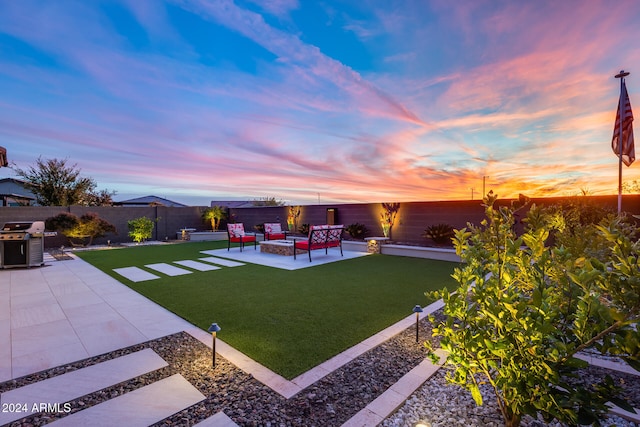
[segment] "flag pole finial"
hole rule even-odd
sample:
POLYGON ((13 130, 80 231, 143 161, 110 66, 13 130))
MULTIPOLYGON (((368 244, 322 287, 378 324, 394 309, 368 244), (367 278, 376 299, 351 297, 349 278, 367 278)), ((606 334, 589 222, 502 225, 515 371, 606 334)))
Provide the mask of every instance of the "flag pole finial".
POLYGON ((619 74, 615 75, 615 78, 623 78, 629 75, 630 73, 631 72, 626 72, 623 70, 621 70, 619 74))

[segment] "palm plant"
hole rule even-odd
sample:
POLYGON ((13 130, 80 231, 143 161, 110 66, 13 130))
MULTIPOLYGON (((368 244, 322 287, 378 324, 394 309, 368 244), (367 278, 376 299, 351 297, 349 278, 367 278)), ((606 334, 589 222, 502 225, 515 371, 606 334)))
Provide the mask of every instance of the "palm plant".
POLYGON ((225 208, 217 205, 212 207, 205 209, 202 214, 202 219, 206 222, 210 222, 213 231, 219 230, 220 221, 226 218, 227 214, 225 208))

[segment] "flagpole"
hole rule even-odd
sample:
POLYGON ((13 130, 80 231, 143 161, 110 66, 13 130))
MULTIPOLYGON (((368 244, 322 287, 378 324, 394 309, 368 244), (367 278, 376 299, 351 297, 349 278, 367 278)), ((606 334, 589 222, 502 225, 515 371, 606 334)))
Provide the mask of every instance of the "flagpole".
POLYGON ((620 120, 619 128, 618 145, 619 168, 618 191, 618 203, 617 207, 619 216, 621 214, 622 202, 622 167, 623 145, 623 120, 624 108, 622 96, 624 84, 624 78, 631 73, 622 70, 614 77, 620 79, 620 94, 619 109, 618 113, 620 120))

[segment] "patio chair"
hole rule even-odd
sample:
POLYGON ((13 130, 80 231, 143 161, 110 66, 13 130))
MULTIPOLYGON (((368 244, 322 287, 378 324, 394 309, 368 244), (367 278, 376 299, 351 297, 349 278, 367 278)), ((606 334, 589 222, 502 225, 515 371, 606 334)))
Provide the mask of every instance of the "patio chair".
POLYGON ((254 251, 257 246, 257 240, 255 234, 251 235, 247 235, 245 232, 243 223, 237 223, 235 224, 227 224, 228 242, 228 250, 229 252, 231 243, 240 243, 240 250, 242 253, 245 242, 254 242, 254 251))
POLYGON ((282 240, 286 239, 287 232, 283 231, 280 223, 264 223, 264 241, 273 240, 282 240))
POLYGON ((325 254, 328 254, 328 248, 339 247, 341 255, 343 257, 342 238, 344 227, 343 225, 315 225, 310 227, 308 238, 303 240, 294 239, 293 250, 294 248, 294 261, 296 258, 296 251, 299 249, 308 251, 309 260, 311 263, 311 250, 325 249, 325 254))

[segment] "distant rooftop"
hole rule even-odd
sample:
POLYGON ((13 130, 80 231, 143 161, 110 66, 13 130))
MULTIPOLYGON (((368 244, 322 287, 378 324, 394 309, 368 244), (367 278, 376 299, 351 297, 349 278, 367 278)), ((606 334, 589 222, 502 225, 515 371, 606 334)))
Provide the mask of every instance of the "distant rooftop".
POLYGON ((236 200, 232 201, 211 201, 210 207, 217 206, 229 208, 239 208, 254 207, 255 205, 253 201, 243 201, 236 200))
POLYGON ((160 197, 151 195, 142 197, 125 200, 124 201, 114 202, 114 206, 136 207, 149 206, 181 207, 186 207, 186 205, 160 197))
POLYGON ((0 206, 14 206, 33 205, 36 199, 35 195, 29 190, 27 188, 27 182, 16 178, 4 178, 0 180, 0 206))

